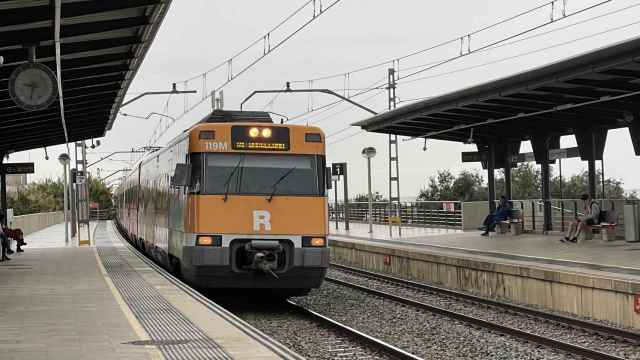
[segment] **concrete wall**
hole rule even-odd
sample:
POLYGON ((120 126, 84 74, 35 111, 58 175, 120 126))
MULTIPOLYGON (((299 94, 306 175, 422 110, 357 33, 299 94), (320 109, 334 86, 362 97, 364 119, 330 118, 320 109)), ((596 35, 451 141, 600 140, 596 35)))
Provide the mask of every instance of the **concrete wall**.
POLYGON ((47 213, 39 213, 26 215, 16 216, 15 215, 13 223, 8 227, 15 228, 21 228, 25 236, 26 235, 41 230, 52 225, 58 224, 64 222, 64 216, 63 212, 51 212, 47 213))
POLYGON ((640 282, 610 278, 593 274, 586 274, 527 265, 499 264, 488 261, 467 257, 436 254, 423 251, 419 252, 398 246, 388 245, 381 246, 368 243, 330 240, 332 261, 373 271, 390 274, 403 278, 433 283, 453 289, 463 290, 487 297, 507 300, 513 302, 605 321, 640 330, 640 314, 634 313, 634 298, 636 293, 640 293, 640 282), (390 260, 389 266, 385 264, 385 257, 390 260))
POLYGON ((483 201, 479 202, 466 202, 462 203, 462 214, 463 230, 477 230, 482 224, 488 213, 488 205, 487 201, 483 201))

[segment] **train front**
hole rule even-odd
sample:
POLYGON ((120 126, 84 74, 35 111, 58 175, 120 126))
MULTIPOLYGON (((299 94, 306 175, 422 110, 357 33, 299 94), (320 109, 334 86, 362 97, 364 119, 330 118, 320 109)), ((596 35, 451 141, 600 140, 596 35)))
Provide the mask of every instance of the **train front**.
POLYGON ((329 262, 324 133, 316 127, 278 125, 270 123, 226 123, 222 124, 202 124, 192 130, 189 141, 189 160, 191 164, 191 181, 186 202, 185 226, 193 238, 182 248, 182 273, 185 278, 198 286, 230 288, 269 288, 301 293, 321 285, 329 262))

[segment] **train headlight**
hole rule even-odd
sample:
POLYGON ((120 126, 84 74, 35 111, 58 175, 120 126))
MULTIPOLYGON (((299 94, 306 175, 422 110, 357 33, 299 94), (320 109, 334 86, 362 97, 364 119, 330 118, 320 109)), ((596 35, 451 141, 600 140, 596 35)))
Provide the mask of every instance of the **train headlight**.
POLYGON ((269 128, 264 128, 261 133, 263 138, 270 138, 272 135, 272 130, 269 128))
POLYGON ((255 138, 259 136, 260 134, 260 130, 257 128, 251 128, 249 131, 249 136, 253 138, 255 138))
POLYGON ((302 243, 303 247, 325 247, 326 245, 326 238, 322 237, 316 237, 306 236, 302 238, 302 243))
POLYGON ((199 235, 196 239, 196 245, 199 246, 218 246, 218 247, 222 245, 222 236, 218 235, 199 235))

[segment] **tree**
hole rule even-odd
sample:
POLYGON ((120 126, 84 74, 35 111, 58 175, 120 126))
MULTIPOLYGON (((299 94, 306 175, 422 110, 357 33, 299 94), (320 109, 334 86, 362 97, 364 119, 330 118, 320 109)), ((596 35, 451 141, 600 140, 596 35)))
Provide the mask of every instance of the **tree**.
POLYGON ((64 208, 63 203, 63 184, 59 179, 55 181, 51 180, 46 180, 42 182, 32 183, 27 185, 14 194, 8 195, 8 206, 14 209, 14 215, 21 215, 42 212, 60 211, 64 208))
POLYGON ((458 176, 453 183, 453 199, 461 201, 472 201, 485 200, 488 198, 487 189, 483 186, 484 180, 480 173, 472 171, 464 170, 458 176))
POLYGON ((89 186, 90 200, 97 203, 100 209, 106 209, 112 207, 112 194, 110 188, 100 179, 93 177, 89 177, 89 186))
MULTIPOLYGON (((589 192, 588 171, 584 171, 579 174, 573 175, 568 178, 563 178, 562 187, 562 193, 560 190, 560 177, 554 177, 551 182, 552 197, 560 198, 561 196, 567 199, 575 199, 580 198, 581 194, 589 192)), ((611 199, 622 199, 626 198, 622 180, 613 178, 605 178, 605 197, 611 199)), ((596 190, 597 198, 602 198, 602 175, 601 171, 596 171, 596 190)))
POLYGON ((437 175, 429 178, 427 188, 421 190, 417 198, 418 201, 473 201, 487 199, 486 190, 483 186, 484 181, 482 176, 479 172, 463 171, 456 177, 448 170, 439 170, 437 175))
MULTIPOLYGON (((55 181, 48 179, 43 181, 28 184, 17 192, 8 196, 8 206, 14 209, 15 216, 34 213, 60 211, 64 210, 64 186, 60 179, 55 181)), ((89 178, 89 187, 90 201, 98 203, 100 207, 104 209, 112 207, 112 195, 110 190, 100 179, 89 178)))
MULTIPOLYGON (((417 198, 418 201, 479 201, 488 199, 488 191, 481 173, 472 171, 463 171, 456 177, 448 170, 439 170, 437 175, 429 178, 427 187, 421 190, 417 198)), ((522 163, 516 168, 512 169, 512 199, 540 199, 542 195, 542 179, 540 171, 534 163, 522 163)), ((552 198, 578 199, 581 194, 588 192, 588 172, 584 171, 568 178, 563 178, 562 185, 562 194, 560 190, 560 178, 552 173, 550 185, 552 198)), ((613 199, 638 198, 637 192, 625 193, 622 180, 613 178, 606 178, 605 183, 606 198, 613 199)), ((505 189, 504 170, 500 171, 495 181, 496 193, 497 197, 506 193, 505 189)), ((597 197, 602 199, 601 173, 599 170, 596 175, 598 180, 597 191, 597 197)))
POLYGON ((439 170, 436 176, 429 177, 427 188, 421 190, 417 198, 418 201, 430 201, 453 200, 453 185, 455 178, 453 174, 448 170, 439 170))

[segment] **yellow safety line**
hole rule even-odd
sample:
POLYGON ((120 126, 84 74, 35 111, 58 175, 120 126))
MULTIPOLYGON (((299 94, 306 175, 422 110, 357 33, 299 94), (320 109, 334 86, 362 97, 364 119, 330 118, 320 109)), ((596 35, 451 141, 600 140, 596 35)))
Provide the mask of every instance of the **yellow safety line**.
MULTIPOLYGON (((107 285, 115 299, 130 325, 138 337, 139 340, 149 340, 151 339, 130 309, 123 299, 107 273, 103 265, 95 247, 92 248, 92 249, 101 273, 107 285)), ((164 360, 163 356, 156 346, 144 346, 151 351, 150 352, 152 360, 164 360)))

